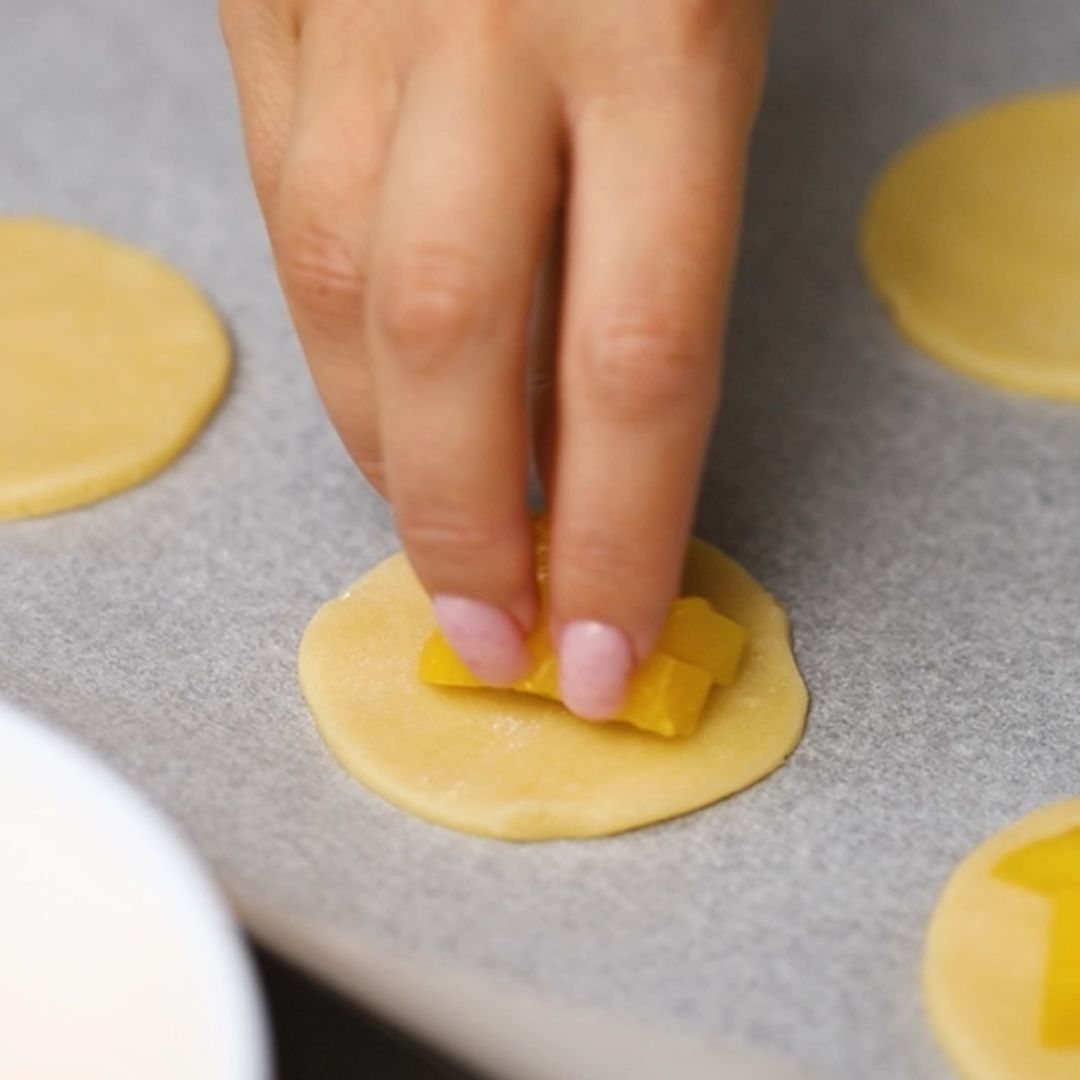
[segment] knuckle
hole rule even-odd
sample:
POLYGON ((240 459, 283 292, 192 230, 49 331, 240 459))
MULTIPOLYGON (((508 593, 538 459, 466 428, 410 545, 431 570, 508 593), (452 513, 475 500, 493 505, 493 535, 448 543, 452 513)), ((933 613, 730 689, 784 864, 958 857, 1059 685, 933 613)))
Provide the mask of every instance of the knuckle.
POLYGON ((600 408, 627 419, 645 418, 659 415, 699 397, 706 388, 706 359, 701 348, 673 317, 661 314, 639 314, 614 319, 600 325, 587 343, 582 359, 587 392, 600 408))
POLYGON ((710 42, 722 17, 721 9, 725 5, 718 5, 715 0, 678 0, 678 2, 667 5, 662 9, 662 39, 670 54, 675 57, 691 58, 699 55, 703 44, 710 42))
POLYGON ((374 489, 381 493, 385 493, 387 489, 387 481, 385 463, 380 457, 362 456, 353 455, 355 463, 374 489))
POLYGON ((362 317, 366 288, 366 275, 361 255, 331 228, 312 222, 299 226, 283 226, 279 240, 279 264, 283 287, 306 317, 320 324, 335 323, 345 320, 353 321, 362 317))
POLYGON ((750 30, 756 30, 758 0, 753 0, 753 6, 745 0, 678 0, 655 8, 655 20, 650 37, 654 53, 668 57, 673 62, 681 61, 692 63, 713 60, 719 51, 723 51, 725 41, 734 36, 741 38, 750 30))
POLYGON ((242 0, 218 0, 217 9, 218 24, 227 43, 233 39, 238 19, 242 16, 244 5, 242 0))
POLYGON ((480 275, 474 262, 460 251, 423 247, 396 256, 378 275, 373 317, 382 336, 402 360, 423 365, 445 357, 465 342, 485 332, 493 305, 480 282, 480 275))
POLYGON ((627 586, 629 582, 638 590, 652 582, 656 575, 657 563, 643 545, 623 539, 611 530, 582 525, 563 533, 556 554, 561 581, 568 583, 575 594, 587 589, 591 593, 609 593, 621 603, 627 602, 627 586))
POLYGON ((499 522, 485 519, 477 515, 434 511, 429 507, 413 509, 406 507, 397 509, 398 527, 413 557, 422 562, 440 561, 471 562, 479 566, 489 567, 497 557, 499 561, 506 550, 507 529, 499 522))
POLYGON ((533 369, 530 373, 530 384, 531 394, 535 397, 550 397, 556 389, 556 376, 552 367, 545 365, 533 369))
POLYGON ((282 24, 281 3, 264 0, 254 3, 250 0, 217 0, 217 14, 219 26, 227 44, 241 45, 250 38, 260 39, 276 37, 282 24))
POLYGON ((730 61, 726 67, 734 86, 748 106, 744 111, 751 122, 755 119, 764 91, 768 74, 768 53, 764 50, 746 50, 730 61))
POLYGON ((755 97, 764 78, 764 57, 768 31, 767 4, 746 0, 672 0, 667 4, 653 5, 647 18, 641 19, 642 32, 611 35, 584 52, 585 67, 579 70, 572 103, 574 115, 601 114, 629 103, 639 108, 643 101, 668 103, 678 107, 702 107, 714 111, 722 101, 727 109, 755 97))

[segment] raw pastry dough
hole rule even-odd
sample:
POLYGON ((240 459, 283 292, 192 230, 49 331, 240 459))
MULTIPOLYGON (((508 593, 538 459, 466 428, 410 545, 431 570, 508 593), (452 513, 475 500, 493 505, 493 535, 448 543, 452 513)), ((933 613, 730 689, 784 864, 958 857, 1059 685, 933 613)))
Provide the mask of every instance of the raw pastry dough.
POLYGON ((505 691, 436 689, 421 682, 416 671, 420 649, 433 626, 430 604, 402 554, 389 558, 316 614, 302 639, 299 656, 300 682, 323 736, 342 763, 355 776, 395 804, 447 827, 509 839, 581 837, 613 833, 692 811, 750 785, 782 764, 799 741, 805 722, 808 696, 792 656, 786 615, 779 605, 736 564, 705 544, 694 542, 689 552, 683 591, 704 597, 749 632, 748 646, 735 685, 712 693, 696 735, 672 741, 619 724, 595 724, 573 717, 558 703, 505 691))
POLYGON ((861 230, 862 257, 871 282, 909 338, 944 364, 1008 390, 1080 401, 1080 91, 1043 94, 1011 100, 945 125, 917 142, 890 164, 869 199, 861 230))
POLYGON ((946 886, 929 929, 924 970, 926 1001, 933 1027, 960 1074, 970 1080, 1052 1080, 1080 1076, 1080 1049, 1047 1049, 1040 1040, 1044 982, 1052 905, 1043 897, 990 875, 992 870, 1006 853, 1080 825, 1080 799, 1043 808, 991 838, 961 863, 946 886))
POLYGON ((183 275, 146 253, 89 231, 43 220, 0 218, 0 519, 40 515, 91 502, 138 483, 165 466, 194 437, 221 396, 228 380, 230 349, 227 333, 208 303, 183 275))

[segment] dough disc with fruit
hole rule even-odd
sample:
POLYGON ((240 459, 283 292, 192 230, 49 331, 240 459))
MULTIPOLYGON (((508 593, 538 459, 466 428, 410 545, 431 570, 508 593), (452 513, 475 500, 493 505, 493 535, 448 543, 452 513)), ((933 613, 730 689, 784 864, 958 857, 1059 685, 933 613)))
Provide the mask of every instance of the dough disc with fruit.
MULTIPOLYGON (((1066 955, 1053 957, 1051 929, 1055 918, 1054 898, 1020 886, 1002 876, 1003 859, 1080 827, 1080 799, 1042 808, 988 840, 959 865, 943 892, 928 932, 924 970, 926 1003, 935 1032, 960 1074, 972 1080, 1051 1080, 1080 1076, 1080 1040, 1073 1045, 1048 1045, 1045 1037, 1049 965, 1052 959, 1067 981, 1069 966, 1080 975, 1080 967, 1066 955)), ((1058 1013, 1071 1008, 1074 1033, 1080 1032, 1080 981, 1074 981, 1072 1002, 1057 1002, 1058 1013)), ((1080 882, 1080 860, 1066 852, 1064 864, 1080 882)), ((1074 900, 1074 915, 1080 911, 1074 900)))
POLYGON ((1080 401, 1080 91, 1041 94, 1010 100, 949 123, 916 142, 889 165, 869 199, 861 230, 862 256, 871 282, 909 338, 938 360, 967 374, 1012 391, 1080 401))
POLYGON ((228 379, 230 352, 228 336, 209 304, 183 275, 146 253, 87 230, 36 219, 0 218, 0 518, 17 518, 45 514, 92 502, 138 483, 164 467, 194 437, 222 395, 228 379))
POLYGON ((689 812, 745 788, 780 766, 801 739, 807 708, 807 693, 792 656, 787 618, 781 607, 742 569, 708 545, 694 541, 688 555, 683 592, 703 597, 749 632, 746 651, 734 685, 713 690, 695 735, 671 740, 618 723, 594 724, 574 717, 558 703, 508 691, 445 689, 421 683, 417 673, 418 654, 434 626, 430 605, 403 555, 392 556, 363 577, 343 596, 324 605, 309 624, 298 654, 300 682, 323 737, 349 772, 393 803, 439 824, 464 831, 510 839, 582 837, 614 833, 689 812))

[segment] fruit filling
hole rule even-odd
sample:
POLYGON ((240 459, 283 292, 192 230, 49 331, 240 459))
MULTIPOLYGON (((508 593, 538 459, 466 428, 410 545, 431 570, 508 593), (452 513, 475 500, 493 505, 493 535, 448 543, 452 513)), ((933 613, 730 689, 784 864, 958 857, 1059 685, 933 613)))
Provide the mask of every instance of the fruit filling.
POLYGON ((1059 835, 1037 841, 1004 856, 992 869, 995 877, 1045 897, 1052 906, 1042 1013, 1042 1042, 1052 1048, 1080 1048, 1080 827, 1059 835))

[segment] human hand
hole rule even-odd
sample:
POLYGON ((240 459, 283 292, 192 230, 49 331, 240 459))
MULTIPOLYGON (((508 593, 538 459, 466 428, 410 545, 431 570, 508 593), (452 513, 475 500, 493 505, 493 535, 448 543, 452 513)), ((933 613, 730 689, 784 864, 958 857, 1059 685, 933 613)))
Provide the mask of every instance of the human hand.
POLYGON ((221 19, 236 75, 252 172, 286 296, 322 400, 353 459, 392 506, 402 542, 447 636, 478 677, 510 683, 529 665, 524 638, 538 614, 526 493, 531 431, 539 430, 551 523, 550 616, 566 704, 584 717, 603 718, 616 713, 634 664, 650 653, 677 585, 720 382, 719 350, 740 213, 745 152, 763 77, 770 0, 221 0, 221 19), (533 399, 526 389, 528 327, 536 282, 560 214, 565 214, 551 392, 533 399))

